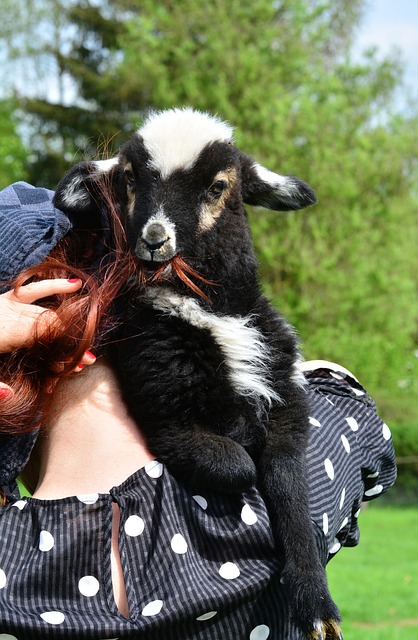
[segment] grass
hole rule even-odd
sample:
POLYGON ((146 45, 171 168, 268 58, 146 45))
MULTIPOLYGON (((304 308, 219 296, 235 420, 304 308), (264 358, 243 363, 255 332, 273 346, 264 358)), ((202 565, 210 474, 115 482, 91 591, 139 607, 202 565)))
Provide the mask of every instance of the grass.
POLYGON ((328 565, 328 576, 332 594, 342 613, 344 638, 350 640, 417 640, 418 636, 418 508, 411 507, 377 506, 370 504, 360 515, 361 540, 359 547, 343 549, 328 565))

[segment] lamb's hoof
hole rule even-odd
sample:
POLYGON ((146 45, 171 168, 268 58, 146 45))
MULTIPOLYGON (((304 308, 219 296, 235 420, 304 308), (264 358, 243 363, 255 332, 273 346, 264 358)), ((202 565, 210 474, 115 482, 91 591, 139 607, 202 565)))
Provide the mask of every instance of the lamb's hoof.
POLYGON ((315 625, 315 629, 307 635, 307 640, 343 640, 343 636, 338 622, 334 620, 328 620, 326 621, 318 621, 315 625))
POLYGON ((340 613, 329 592, 324 567, 314 562, 310 572, 292 569, 289 565, 283 575, 284 586, 287 585, 293 610, 293 618, 308 640, 342 640, 340 625, 340 613))

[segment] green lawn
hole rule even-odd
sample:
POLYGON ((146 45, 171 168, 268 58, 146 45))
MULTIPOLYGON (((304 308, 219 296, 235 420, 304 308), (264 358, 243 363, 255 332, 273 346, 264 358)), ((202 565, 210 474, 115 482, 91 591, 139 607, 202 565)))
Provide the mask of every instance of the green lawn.
POLYGON ((360 515, 361 540, 358 547, 344 549, 328 564, 328 575, 332 594, 341 611, 343 618, 343 631, 345 640, 417 640, 418 636, 418 508, 408 507, 377 506, 370 504, 360 515))

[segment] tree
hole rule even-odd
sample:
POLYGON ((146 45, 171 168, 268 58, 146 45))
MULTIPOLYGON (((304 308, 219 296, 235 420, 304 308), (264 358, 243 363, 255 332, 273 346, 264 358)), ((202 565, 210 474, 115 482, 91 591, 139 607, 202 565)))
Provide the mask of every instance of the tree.
POLYGON ((0 103, 0 155, 1 159, 0 172, 0 189, 4 188, 9 184, 13 182, 25 179, 27 170, 28 158, 28 153, 17 132, 17 126, 16 119, 14 115, 13 102, 10 100, 2 100, 0 103))

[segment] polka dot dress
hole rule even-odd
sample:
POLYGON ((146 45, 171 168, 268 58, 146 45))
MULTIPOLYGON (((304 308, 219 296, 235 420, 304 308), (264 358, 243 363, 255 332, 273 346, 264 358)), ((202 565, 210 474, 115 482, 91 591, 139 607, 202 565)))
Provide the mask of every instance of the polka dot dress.
MULTIPOLYGON (((290 622, 286 597, 280 579, 282 564, 275 551, 265 505, 255 488, 242 495, 220 496, 216 494, 192 495, 158 461, 153 461, 106 494, 88 494, 56 500, 12 499, 0 511, 0 640, 96 639, 179 640, 298 640, 303 638, 290 622), (114 600, 110 564, 112 519, 112 503, 117 503, 120 511, 119 548, 130 613, 128 619, 119 613, 114 600)), ((309 379, 311 441, 308 453, 311 511, 319 550, 324 564, 344 546, 354 546, 358 541, 358 514, 363 499, 372 499, 383 493, 395 479, 394 457, 390 431, 376 415, 374 407, 364 390, 354 382, 315 372, 309 379)))

